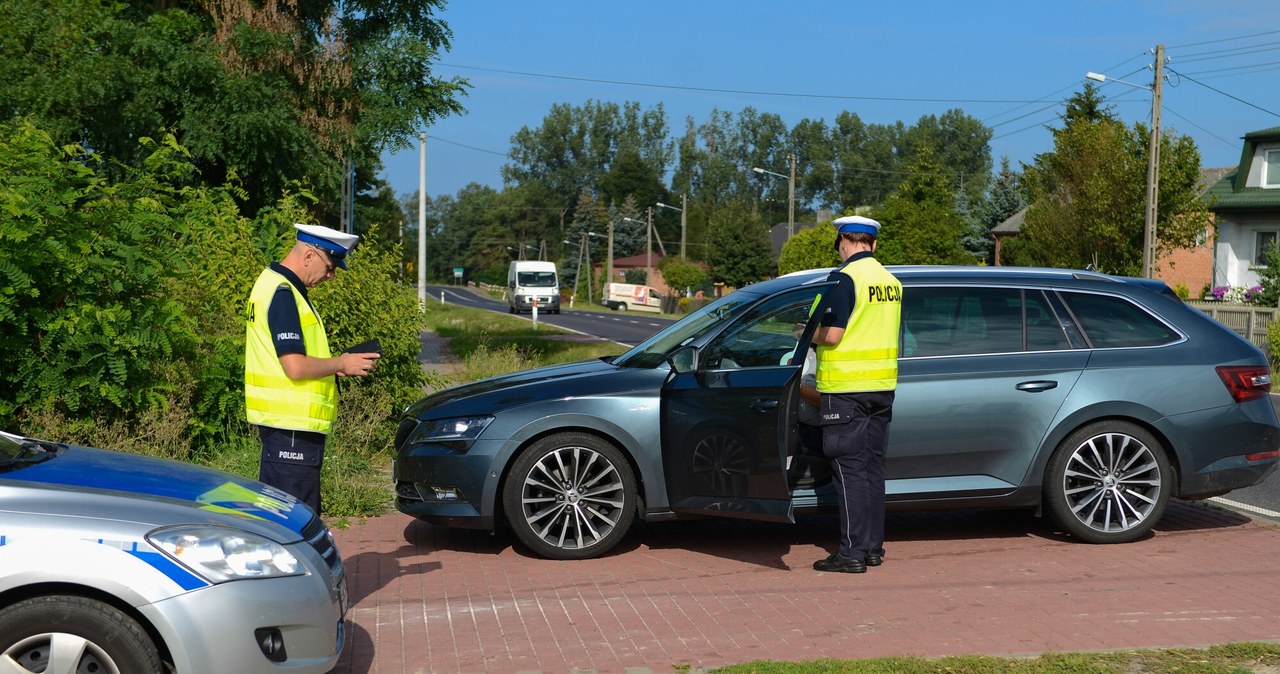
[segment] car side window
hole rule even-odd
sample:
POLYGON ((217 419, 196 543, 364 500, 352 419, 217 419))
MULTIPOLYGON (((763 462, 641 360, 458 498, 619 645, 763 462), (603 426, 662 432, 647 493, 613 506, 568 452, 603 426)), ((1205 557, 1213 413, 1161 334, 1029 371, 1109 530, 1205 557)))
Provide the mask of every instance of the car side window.
POLYGON ((748 311, 709 343, 705 349, 702 361, 706 369, 728 369, 762 367, 776 367, 780 365, 798 365, 801 361, 791 362, 797 347, 797 339, 793 334, 793 326, 808 322, 810 310, 821 287, 808 287, 775 296, 748 311))
POLYGON ((1060 292, 1061 297, 1078 322, 1085 336, 1094 348, 1109 348, 1154 346, 1171 343, 1180 339, 1180 335, 1140 306, 1125 298, 1110 295, 1074 292, 1060 292))
POLYGON ((1047 299, 1041 291, 1012 288, 957 287, 911 287, 904 291, 903 318, 903 357, 1009 353, 1070 348, 1065 334, 1047 299))

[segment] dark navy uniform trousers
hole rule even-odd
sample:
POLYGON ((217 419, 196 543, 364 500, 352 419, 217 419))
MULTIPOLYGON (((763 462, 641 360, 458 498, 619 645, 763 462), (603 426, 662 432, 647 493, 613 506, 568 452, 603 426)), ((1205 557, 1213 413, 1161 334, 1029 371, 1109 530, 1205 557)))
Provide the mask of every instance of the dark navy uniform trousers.
POLYGON ((895 391, 878 391, 861 393, 821 394, 821 411, 824 454, 832 463, 834 485, 837 491, 840 525, 839 554, 860 561, 870 554, 883 556, 885 504, 884 457, 895 391))
POLYGON ((317 432, 289 430, 259 426, 262 443, 259 480, 294 496, 311 507, 318 515, 321 511, 321 465, 323 461, 326 436, 317 432))

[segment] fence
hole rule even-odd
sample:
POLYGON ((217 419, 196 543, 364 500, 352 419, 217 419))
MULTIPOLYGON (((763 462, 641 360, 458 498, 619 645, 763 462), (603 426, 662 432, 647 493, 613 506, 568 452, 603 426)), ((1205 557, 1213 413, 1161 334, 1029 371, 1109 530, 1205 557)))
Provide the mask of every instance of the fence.
POLYGON ((1272 323, 1276 322, 1280 309, 1210 301, 1187 301, 1186 304, 1200 310, 1267 352, 1267 332, 1272 323))

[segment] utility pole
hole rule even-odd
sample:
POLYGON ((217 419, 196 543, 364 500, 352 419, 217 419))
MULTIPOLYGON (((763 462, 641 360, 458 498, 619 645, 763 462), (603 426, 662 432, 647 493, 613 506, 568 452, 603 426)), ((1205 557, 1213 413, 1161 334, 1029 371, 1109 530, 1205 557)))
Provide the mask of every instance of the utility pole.
POLYGON ((1154 278, 1157 255, 1158 186, 1161 136, 1160 131, 1160 122, 1162 102, 1162 89, 1164 62, 1164 44, 1158 44, 1155 49, 1154 78, 1152 88, 1152 113, 1147 184, 1143 258, 1143 277, 1154 278))
POLYGON ((795 204, 795 193, 796 165, 797 159, 795 153, 789 154, 790 173, 789 186, 788 213, 787 238, 788 242, 794 233, 794 226, 795 220, 794 216, 795 204))
POLYGON ((681 229, 680 256, 683 260, 687 260, 686 251, 686 245, 687 205, 687 193, 682 194, 681 221, 681 229))
POLYGON ((653 230, 652 215, 653 209, 651 205, 647 210, 646 243, 646 274, 645 285, 652 284, 652 234, 653 230))
POLYGON ((614 235, 614 223, 611 216, 608 225, 608 246, 606 264, 606 283, 610 283, 615 281, 613 274, 613 257, 614 235))
POLYGON ((417 270, 417 276, 418 296, 420 309, 425 312, 426 308, 426 272, 425 268, 426 256, 426 241, 425 228, 426 222, 425 205, 426 197, 425 193, 426 181, 426 133, 422 131, 419 135, 420 143, 420 169, 419 192, 419 216, 417 270))

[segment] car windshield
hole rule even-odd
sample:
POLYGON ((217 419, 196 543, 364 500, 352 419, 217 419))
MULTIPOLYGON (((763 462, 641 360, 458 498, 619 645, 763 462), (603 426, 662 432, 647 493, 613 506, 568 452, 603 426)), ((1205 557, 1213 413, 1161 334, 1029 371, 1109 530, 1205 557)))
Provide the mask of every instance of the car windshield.
POLYGON ((0 472, 16 468, 31 463, 38 463, 54 456, 52 446, 46 446, 39 441, 25 438, 0 431, 0 472))
POLYGON ((711 329, 739 314, 746 307, 761 299, 759 294, 743 290, 739 290, 729 294, 671 325, 615 359, 612 364, 623 367, 644 368, 653 368, 665 361, 670 352, 679 347, 691 343, 711 329))
POLYGON ((556 273, 549 271, 522 272, 517 273, 517 284, 524 287, 555 287, 556 283, 556 273))

